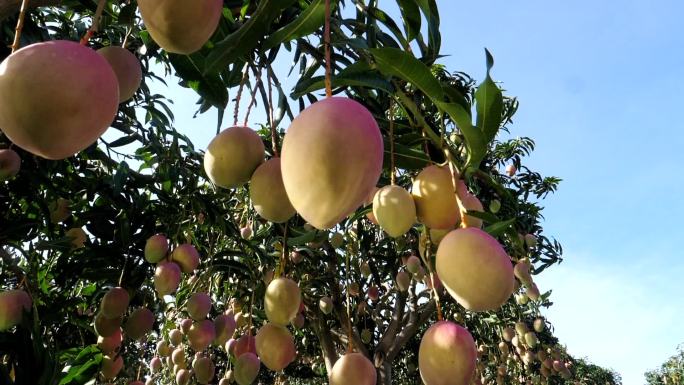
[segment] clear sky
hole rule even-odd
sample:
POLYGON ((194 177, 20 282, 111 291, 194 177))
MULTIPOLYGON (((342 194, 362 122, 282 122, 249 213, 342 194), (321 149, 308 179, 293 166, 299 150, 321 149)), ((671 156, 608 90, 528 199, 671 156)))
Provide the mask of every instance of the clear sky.
MULTIPOLYGON (((680 176, 684 129, 680 105, 684 88, 684 25, 681 21, 684 5, 677 0, 625 0, 523 1, 495 0, 466 2, 441 0, 443 54, 451 55, 441 61, 451 70, 463 70, 480 81, 484 73, 484 46, 495 55, 494 80, 501 81, 508 94, 519 97, 520 106, 510 133, 515 136, 530 136, 537 142, 537 149, 526 165, 545 174, 563 178, 558 194, 545 200, 545 232, 559 239, 565 248, 565 262, 546 271, 538 280, 542 290, 552 289, 555 305, 547 312, 557 335, 574 356, 587 356, 592 361, 620 372, 625 385, 644 385, 643 373, 660 365, 684 339, 684 257, 682 252, 684 207, 684 179, 680 176)), ((215 112, 193 119, 195 96, 192 92, 174 87, 165 93, 175 101, 176 126, 194 139, 198 148, 205 148, 215 129, 215 112)), ((256 112, 250 122, 258 122, 264 116, 256 112)))

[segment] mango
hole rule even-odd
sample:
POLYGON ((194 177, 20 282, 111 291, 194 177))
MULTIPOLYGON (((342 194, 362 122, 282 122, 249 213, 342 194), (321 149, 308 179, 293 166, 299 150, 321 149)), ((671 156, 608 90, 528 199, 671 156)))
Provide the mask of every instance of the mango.
POLYGON ((32 44, 16 51, 0 63, 0 128, 13 143, 27 151, 46 159, 57 160, 69 157, 93 144, 107 129, 113 121, 118 109, 119 93, 116 75, 106 60, 91 49, 74 42, 62 40, 55 40, 32 44))
POLYGON ((435 264, 437 273, 450 295, 460 304, 470 311, 477 311, 496 310, 507 301, 513 292, 514 282, 513 268, 509 257, 497 240, 482 230, 473 227, 454 230, 447 234, 438 247, 435 264))
POLYGON ((280 158, 273 158, 257 167, 252 176, 250 182, 250 197, 254 208, 261 217, 269 221, 276 223, 281 223, 285 222, 295 215, 296 211, 290 202, 283 183, 280 158))
POLYGON ((225 188, 234 188, 242 185, 249 181, 257 167, 264 161, 265 150, 263 142, 259 136, 250 127, 236 126, 224 130, 211 140, 204 156, 204 169, 210 180, 218 186, 225 188))
POLYGON ((144 24, 153 40, 167 52, 187 55, 200 50, 213 34, 217 27, 222 15, 223 0, 198 0, 191 2, 183 0, 139 0, 138 5, 144 24))
POLYGON ((477 352, 474 340, 469 332, 461 326, 449 321, 439 321, 431 326, 424 334, 420 344, 418 355, 420 375, 425 385, 469 385, 475 371, 477 352))
POLYGON ((358 208, 376 185, 382 170, 383 150, 382 137, 376 121, 368 110, 361 104, 351 99, 340 97, 330 97, 312 104, 293 120, 284 138, 281 153, 281 163, 283 180, 287 194, 294 208, 305 220, 318 229, 329 229, 358 208))
POLYGON ((403 235, 408 232, 416 221, 416 207, 413 199, 410 193, 400 186, 390 185, 382 188, 377 191, 373 200, 373 213, 376 220, 380 227, 389 235, 395 238, 403 235))

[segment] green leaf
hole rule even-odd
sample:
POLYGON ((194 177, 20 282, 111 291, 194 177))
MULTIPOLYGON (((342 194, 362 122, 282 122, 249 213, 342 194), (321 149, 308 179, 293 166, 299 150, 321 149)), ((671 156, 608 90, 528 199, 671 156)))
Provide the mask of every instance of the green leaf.
MULTIPOLYGON (((269 36, 264 42, 262 46, 262 52, 270 49, 284 42, 287 42, 311 34, 320 28, 325 23, 325 0, 314 0, 297 18, 287 25, 281 28, 269 36)), ((331 6, 331 12, 337 4, 333 3, 331 6)))
POLYGON ((495 237, 501 235, 515 223, 516 219, 517 218, 513 218, 508 220, 495 223, 491 225, 486 227, 484 230, 491 235, 495 237))
POLYGON ((317 230, 313 230, 296 237, 294 237, 288 238, 287 242, 288 246, 297 246, 306 244, 313 241, 315 238, 316 240, 317 230))
POLYGON ((119 138, 115 140, 110 143, 109 144, 110 147, 119 147, 127 145, 134 142, 137 138, 133 135, 127 135, 119 138))
POLYGON ((438 8, 435 0, 415 0, 421 10, 425 16, 428 22, 428 42, 427 51, 423 54, 425 55, 424 59, 431 63, 439 57, 439 52, 441 47, 440 18, 438 8))
MULTIPOLYGON (((395 141, 394 146, 394 152, 395 166, 402 169, 409 170, 415 170, 422 169, 430 163, 430 158, 421 150, 403 145, 395 141)), ((390 155, 390 145, 388 140, 384 138, 384 164, 387 165, 391 164, 390 155)))
POLYGON ((137 9, 137 4, 132 2, 121 8, 118 15, 118 24, 123 25, 130 25, 134 23, 135 17, 135 13, 137 9))
POLYGON ((220 109, 224 109, 228 102, 228 92, 219 74, 207 74, 205 70, 206 68, 206 60, 201 51, 190 55, 177 55, 173 54, 169 55, 170 61, 181 78, 184 79, 186 85, 194 90, 201 96, 214 106, 220 109))
MULTIPOLYGON (((333 88, 344 86, 357 86, 383 90, 390 93, 394 90, 391 83, 377 73, 377 71, 372 70, 366 62, 360 61, 345 68, 336 75, 331 76, 331 82, 333 88)), ((291 97, 296 99, 304 95, 325 88, 325 80, 324 76, 316 76, 308 78, 302 78, 294 88, 291 97)))
POLYGON ((402 47, 408 47, 408 42, 402 33, 398 26, 390 16, 385 12, 378 8, 374 7, 368 7, 367 10, 369 15, 375 19, 379 21, 386 26, 389 31, 397 38, 402 47))
POLYGON ((483 131, 487 143, 494 139, 500 126, 503 108, 503 98, 501 90, 494 82, 490 76, 490 70, 493 65, 493 59, 489 51, 485 49, 487 65, 487 74, 485 80, 479 85, 475 94, 477 117, 476 125, 483 131))
POLYGON ((468 164, 477 167, 486 154, 486 142, 483 133, 472 125, 471 115, 462 105, 453 102, 449 103, 445 102, 445 94, 440 83, 434 76, 428 66, 410 54, 399 49, 391 48, 369 49, 375 60, 378 68, 381 72, 398 77, 410 83, 419 89, 440 109, 448 113, 458 126, 465 137, 469 152, 468 164))
POLYGON ((419 8, 415 0, 396 0, 400 8, 408 41, 412 41, 420 33, 421 27, 421 17, 419 8))
POLYGON ((73 362, 70 362, 70 368, 64 377, 60 380, 59 385, 83 384, 96 375, 100 368, 101 362, 103 357, 101 351, 94 345, 90 345, 81 350, 73 362))
POLYGON ((385 74, 393 75, 414 85, 435 102, 440 102, 444 100, 444 94, 439 82, 433 75, 428 67, 423 63, 412 55, 400 49, 394 48, 376 48, 369 50, 375 59, 378 69, 385 74))
POLYGON ((204 74, 219 72, 229 64, 239 59, 244 59, 245 56, 256 47, 259 41, 268 31, 270 24, 280 13, 285 8, 291 5, 296 0, 261 0, 256 9, 249 19, 237 30, 215 45, 207 58, 204 74))

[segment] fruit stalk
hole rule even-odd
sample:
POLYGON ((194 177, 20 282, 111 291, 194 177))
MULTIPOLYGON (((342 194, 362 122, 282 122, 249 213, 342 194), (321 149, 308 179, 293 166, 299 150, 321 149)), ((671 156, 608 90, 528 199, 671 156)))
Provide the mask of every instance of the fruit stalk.
POLYGON ((324 37, 325 61, 326 62, 325 77, 325 81, 326 97, 332 97, 331 72, 331 57, 330 34, 330 19, 331 13, 330 0, 325 0, 325 14, 324 37))
POLYGON ((390 175, 391 185, 395 185, 395 169, 394 146, 394 114, 393 110, 394 104, 394 99, 391 99, 389 109, 389 131, 390 153, 390 175))
POLYGON ((275 278, 278 278, 285 273, 286 262, 287 258, 287 243, 288 221, 286 221, 284 225, 283 239, 282 246, 280 262, 278 267, 275 273, 275 278))
MULTIPOLYGON (((349 260, 349 253, 345 252, 346 261, 345 262, 345 270, 346 280, 345 278, 346 286, 346 306, 348 341, 347 352, 349 353, 353 352, 353 344, 352 327, 350 305, 349 280, 349 268, 350 264, 349 260)), ((328 2, 328 0, 325 1, 328 2)))
POLYGON ((243 89, 245 84, 248 77, 248 67, 249 69, 248 63, 245 63, 243 70, 243 76, 242 76, 235 101, 234 115, 234 119, 233 126, 237 126, 238 122, 239 108, 243 89))
POLYGON ((94 33, 98 30, 99 25, 99 21, 103 12, 105 4, 106 4, 106 0, 100 0, 97 7, 95 14, 94 14, 91 26, 86 33, 82 39, 81 38, 80 44, 85 46, 94 33))
POLYGON ((11 52, 14 53, 19 47, 21 32, 23 28, 25 15, 28 3, 28 0, 22 0, 19 17, 17 23, 15 30, 15 35, 12 46, 11 52))
POLYGON ((259 71, 255 68, 253 68, 254 73, 256 77, 256 82, 251 92, 251 95, 250 102, 248 105, 243 125, 245 127, 247 127, 249 117, 251 110, 251 109, 256 102, 256 95, 258 88, 262 82, 259 71))

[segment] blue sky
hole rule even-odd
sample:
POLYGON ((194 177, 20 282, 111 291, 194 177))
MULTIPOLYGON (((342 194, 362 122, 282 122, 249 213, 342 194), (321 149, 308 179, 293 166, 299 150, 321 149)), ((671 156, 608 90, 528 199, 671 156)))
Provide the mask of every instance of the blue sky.
MULTIPOLYGON (((495 55, 494 79, 520 100, 520 107, 510 131, 513 136, 531 136, 537 143, 537 150, 525 163, 542 174, 562 177, 559 193, 545 200, 545 232, 558 238, 565 248, 565 261, 537 278, 543 290, 553 289, 554 306, 547 312, 558 336, 574 356, 586 356, 597 364, 613 368, 621 374, 625 385, 644 385, 643 372, 656 367, 675 352, 676 346, 684 341, 684 256, 679 247, 684 237, 682 225, 684 181, 679 177, 681 149, 684 144, 683 124, 679 113, 684 80, 684 27, 680 20, 684 6, 676 1, 615 1, 490 0, 481 2, 439 1, 442 17, 442 53, 451 55, 441 61, 451 70, 462 70, 481 80, 484 73, 484 46, 495 55)), ((165 93, 175 101, 176 126, 194 139, 198 148, 205 148, 215 129, 215 112, 193 119, 195 94, 173 87, 165 93)), ((263 115, 254 111, 250 123, 262 121, 263 115)))

